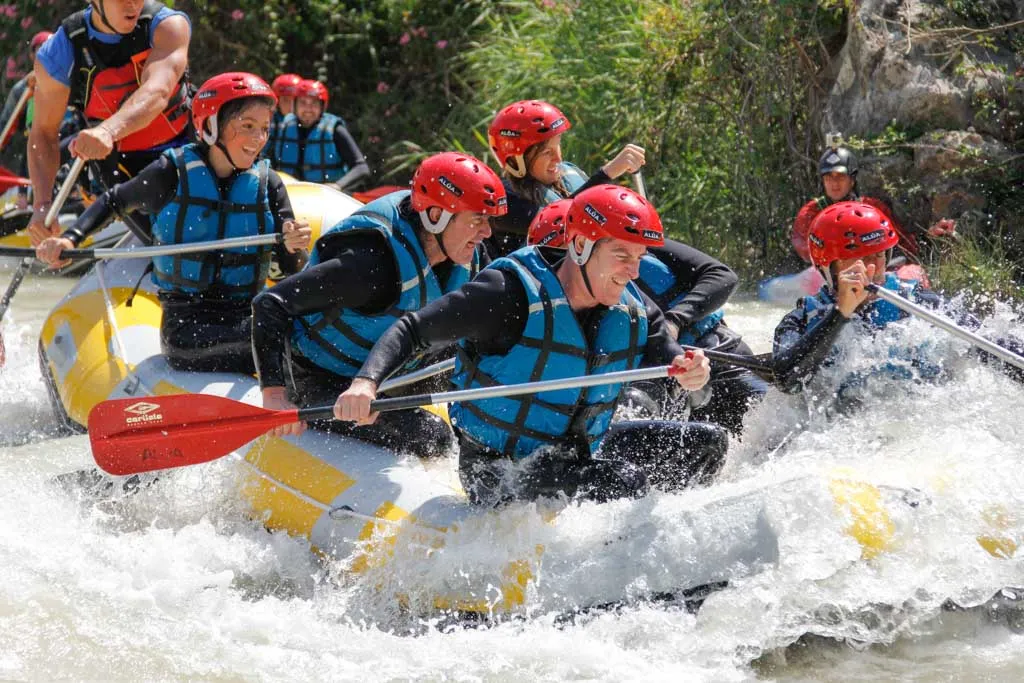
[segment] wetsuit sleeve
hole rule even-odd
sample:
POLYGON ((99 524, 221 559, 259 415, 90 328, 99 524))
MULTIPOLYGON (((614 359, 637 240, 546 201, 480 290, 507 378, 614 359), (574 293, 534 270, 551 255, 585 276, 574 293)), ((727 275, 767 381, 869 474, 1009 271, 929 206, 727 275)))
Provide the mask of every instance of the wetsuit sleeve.
POLYGON ((178 179, 177 170, 173 162, 165 156, 161 156, 141 171, 137 176, 106 191, 87 209, 63 235, 77 245, 88 235, 104 227, 117 215, 124 215, 136 212, 152 215, 157 213, 174 198, 177 189, 178 179))
MULTIPOLYGON (((284 223, 295 218, 286 187, 278 174, 271 169, 268 174, 267 187, 268 200, 275 223, 275 232, 282 234, 284 223)), ((303 251, 289 253, 283 244, 278 244, 274 246, 275 259, 282 272, 288 275, 296 273, 301 269, 307 258, 307 253, 303 251)))
POLYGON ((773 349, 773 367, 778 387, 788 394, 801 392, 804 382, 812 377, 827 358, 833 347, 839 333, 848 321, 835 306, 831 305, 822 313, 823 319, 809 331, 804 308, 801 304, 798 308, 788 313, 776 328, 773 349))
POLYGON ((670 364, 675 357, 685 352, 667 326, 664 314, 655 302, 643 292, 642 295, 648 321, 648 336, 643 360, 641 365, 652 367, 670 364))
POLYGON ((292 332, 294 318, 338 307, 372 311, 384 310, 398 299, 398 275, 394 259, 382 235, 370 231, 340 237, 336 235, 319 241, 317 246, 323 259, 320 263, 287 278, 256 296, 253 302, 253 353, 261 387, 284 386, 283 353, 292 332))
POLYGON ((348 129, 340 122, 336 127, 334 133, 334 143, 341 157, 349 168, 348 172, 341 178, 333 184, 341 191, 345 192, 349 188, 355 186, 362 180, 370 177, 371 173, 365 156, 361 151, 348 129))
MULTIPOLYGON (((13 116, 16 105, 23 93, 27 88, 27 80, 23 77, 12 87, 6 100, 3 109, 0 113, 0 129, 6 125, 9 119, 13 116)), ((22 121, 14 125, 9 134, 9 138, 14 136, 23 126, 24 115, 21 115, 22 121)))
POLYGON ((502 216, 490 218, 492 229, 496 232, 510 233, 527 237, 529 225, 540 208, 519 194, 509 190, 506 183, 507 203, 507 212, 502 216))
POLYGON ((378 384, 402 367, 408 359, 417 353, 446 347, 462 339, 472 342, 480 353, 486 355, 499 355, 507 353, 521 338, 529 314, 525 289, 517 274, 498 269, 488 269, 480 273, 473 281, 429 304, 421 310, 405 314, 380 337, 357 376, 371 380, 378 384))
POLYGON ((587 181, 570 196, 574 197, 585 190, 598 185, 607 184, 615 184, 615 181, 612 180, 602 168, 597 171, 589 177, 587 181))
POLYGON ((664 247, 650 249, 651 253, 669 268, 678 280, 676 284, 689 291, 684 298, 670 309, 665 311, 665 318, 676 325, 682 331, 725 304, 738 283, 738 277, 730 268, 705 253, 674 240, 666 240, 664 247))

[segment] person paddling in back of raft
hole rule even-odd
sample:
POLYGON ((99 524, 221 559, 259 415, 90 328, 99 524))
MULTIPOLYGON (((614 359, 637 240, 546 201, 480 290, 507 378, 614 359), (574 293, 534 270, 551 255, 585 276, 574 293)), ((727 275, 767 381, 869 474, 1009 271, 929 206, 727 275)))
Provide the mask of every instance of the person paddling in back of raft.
POLYGON ((268 133, 275 97, 266 82, 249 73, 224 73, 210 79, 197 91, 193 111, 194 126, 202 142, 167 151, 133 179, 104 192, 60 238, 49 238, 39 245, 36 257, 55 268, 61 266, 60 252, 75 247, 89 233, 100 229, 117 214, 139 211, 154 217, 153 237, 156 244, 181 244, 282 232, 284 242, 273 247, 247 247, 153 258, 153 281, 158 287, 162 310, 161 346, 172 367, 183 370, 253 372, 250 307, 253 296, 264 287, 272 253, 284 273, 299 271, 312 233, 307 222, 296 220, 283 183, 266 160, 257 160, 268 133))
MULTIPOLYGON (((350 386, 335 402, 335 417, 368 425, 379 417, 369 412, 379 384, 418 351, 458 343, 457 365, 451 382, 457 390, 608 373, 649 365, 673 364, 680 372, 675 378, 685 390, 698 390, 708 382, 709 364, 701 351, 684 353, 673 337, 660 310, 632 284, 647 248, 663 246, 662 224, 654 208, 631 190, 603 184, 575 196, 567 221, 568 256, 528 246, 492 263, 473 282, 416 312, 404 315, 379 339, 350 386)), ((459 473, 471 501, 486 505, 560 495, 598 501, 644 495, 652 485, 667 491, 710 482, 723 464, 727 446, 726 432, 713 425, 655 421, 620 423, 609 429, 622 385, 612 384, 588 388, 550 391, 514 397, 452 403, 449 410, 459 443, 459 473)))
POLYGON ((525 246, 528 227, 540 208, 559 199, 570 197, 584 189, 609 182, 626 173, 634 173, 645 164, 645 151, 640 147, 629 143, 611 160, 589 178, 576 166, 563 160, 561 148, 562 135, 572 127, 568 118, 554 106, 541 100, 526 100, 507 105, 495 116, 488 130, 489 144, 502 170, 509 203, 509 211, 505 216, 492 221, 495 233, 487 244, 491 258, 497 258, 525 246))
MULTIPOLYGON (((305 269, 262 293, 253 303, 253 344, 265 407, 277 409, 316 405, 335 400, 340 388, 348 387, 376 341, 403 314, 420 309, 468 282, 487 258, 481 242, 491 234, 489 220, 506 212, 506 196, 498 176, 484 163, 468 155, 448 151, 428 158, 415 170, 411 190, 395 192, 375 200, 325 232, 317 242, 305 269)), ((389 413, 375 425, 360 427, 327 422, 322 426, 401 451, 429 457, 446 453, 452 442, 451 431, 443 420, 427 410, 416 409, 389 413)), ((302 423, 275 429, 277 435, 301 433, 302 423)))
POLYGON ((299 93, 299 87, 304 79, 297 74, 280 74, 272 81, 271 88, 277 97, 277 105, 273 114, 269 137, 263 151, 264 156, 270 159, 276 148, 277 142, 280 137, 282 123, 287 115, 293 113, 295 109, 295 100, 299 93))
MULTIPOLYGON (((682 345, 694 346, 743 355, 754 355, 739 334, 727 327, 721 310, 738 283, 738 277, 731 269, 703 252, 666 237, 663 247, 651 246, 641 260, 636 285, 663 311, 670 334, 682 345)), ((742 421, 751 401, 760 400, 768 390, 768 383, 746 370, 711 362, 710 399, 703 405, 694 405, 689 418, 719 424, 738 436, 742 431, 742 421)), ((566 249, 565 227, 572 200, 564 199, 550 204, 539 211, 529 228, 528 244, 551 248, 566 249)), ((675 392, 665 390, 678 385, 670 380, 631 383, 630 389, 639 389, 652 398, 669 401, 675 392)), ((703 394, 691 392, 687 395, 691 400, 703 394)), ((638 404, 644 399, 630 394, 638 404)), ((655 406, 655 413, 664 412, 655 406)))
MULTIPOLYGON (((43 227, 43 222, 49 207, 60 160, 59 130, 69 104, 85 114, 91 126, 79 132, 69 146, 73 156, 97 162, 101 182, 107 189, 134 176, 168 149, 189 142, 189 90, 187 66, 191 27, 187 15, 153 0, 92 0, 88 6, 65 19, 56 33, 39 48, 34 71, 36 79, 34 118, 29 137, 28 163, 33 189, 33 215, 28 230, 33 245, 59 232, 59 226, 43 227)), ((142 216, 130 218, 129 227, 141 232, 148 228, 142 216)))
MULTIPOLYGON (((839 202, 826 208, 814 218, 808 238, 810 259, 826 282, 817 294, 800 299, 796 308, 785 316, 775 330, 773 354, 775 374, 781 389, 789 393, 799 393, 823 365, 833 361, 836 341, 842 331, 853 324, 859 332, 869 333, 906 318, 908 314, 890 303, 871 294, 866 288, 870 283, 893 291, 915 303, 937 308, 943 304, 941 297, 912 280, 901 280, 895 273, 886 271, 888 255, 899 243, 899 236, 886 215, 873 206, 860 202, 839 202)), ((922 376, 937 376, 943 368, 925 359, 913 358, 914 365, 922 376)), ((1019 340, 997 340, 999 344, 1019 354, 1024 346, 1019 340)), ((980 324, 974 317, 964 313, 957 322, 976 329, 980 324)), ((1006 364, 1003 368, 1016 379, 1024 378, 1020 371, 1006 364)), ((848 382, 839 390, 841 394, 852 383, 848 382)))
MULTIPOLYGON (((858 164, 856 157, 850 149, 833 140, 830 134, 828 147, 819 159, 818 170, 824 195, 807 202, 800 210, 794 221, 791 239, 794 250, 805 262, 811 262, 808 241, 810 227, 815 217, 825 208, 837 202, 846 201, 858 201, 874 207, 886 217, 898 238, 898 248, 916 263, 920 248, 917 237, 912 233, 905 230, 892 218, 892 209, 884 201, 874 198, 860 196, 857 188, 858 164)), ((940 237, 955 234, 955 221, 948 219, 940 219, 926 231, 930 237, 940 237)), ((907 267, 900 275, 905 279, 917 279, 925 286, 931 286, 922 267, 916 265, 907 267)), ((900 264, 895 260, 888 268, 895 270, 900 264)))
POLYGON ((286 115, 280 124, 277 143, 270 156, 274 168, 290 175, 299 180, 330 185, 345 193, 370 177, 370 170, 365 157, 341 118, 328 112, 329 94, 326 86, 318 81, 303 80, 299 83, 293 112, 286 115))

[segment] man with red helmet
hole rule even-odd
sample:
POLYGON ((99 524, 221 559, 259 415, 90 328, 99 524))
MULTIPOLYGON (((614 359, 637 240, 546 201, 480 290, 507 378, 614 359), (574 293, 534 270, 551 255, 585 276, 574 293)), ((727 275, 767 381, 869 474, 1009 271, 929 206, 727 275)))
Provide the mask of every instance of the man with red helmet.
POLYGON ((300 180, 331 185, 341 191, 348 191, 370 177, 370 171, 365 157, 349 132, 343 119, 328 112, 329 94, 326 86, 318 81, 303 80, 298 83, 294 111, 283 118, 275 145, 269 155, 275 168, 300 180))
MULTIPOLYGON (((34 214, 28 229, 34 244, 55 233, 43 226, 60 160, 58 132, 68 104, 75 107, 87 117, 91 126, 79 132, 69 148, 73 156, 96 161, 102 182, 108 188, 131 177, 159 157, 164 150, 188 143, 189 93, 187 66, 191 27, 187 14, 172 10, 155 0, 90 0, 90 6, 67 17, 53 37, 40 48, 35 71, 38 102, 29 141, 29 166, 33 187, 34 214)), ((130 224, 141 230, 143 220, 133 220, 130 224)))
POLYGON ((291 73, 278 75, 271 84, 271 89, 277 97, 277 106, 274 112, 271 125, 270 135, 264 150, 264 155, 269 158, 272 154, 276 147, 284 117, 294 112, 295 101, 299 93, 299 87, 303 80, 298 74, 291 73))
MULTIPOLYGON (((487 258, 481 243, 490 233, 489 219, 506 212, 506 194, 497 175, 481 161, 463 153, 447 152, 424 159, 413 176, 411 190, 395 192, 379 198, 326 231, 317 242, 305 269, 262 293, 253 303, 253 345, 265 406, 278 409, 296 405, 314 405, 336 398, 339 387, 346 387, 356 375, 377 338, 403 314, 416 311, 468 282, 487 258)), ((418 410, 392 412, 376 426, 349 429, 354 436, 420 455, 443 454, 452 438, 445 422, 427 411, 418 410)), ((276 430, 280 434, 298 433, 301 423, 276 430)))
POLYGON ((559 199, 569 197, 583 189, 612 181, 625 173, 637 172, 645 163, 644 149, 629 143, 610 161, 588 179, 581 169, 562 159, 561 136, 573 126, 568 118, 555 106, 541 100, 528 100, 513 103, 500 110, 490 125, 488 133, 490 148, 503 172, 509 200, 509 213, 494 222, 495 235, 488 242, 488 248, 494 259, 524 246, 528 227, 534 216, 541 207, 559 199))
MULTIPOLYGON (((823 196, 808 201, 800 210, 794 221, 791 239, 794 249, 803 260, 810 262, 808 239, 811 224, 816 216, 825 208, 837 202, 846 201, 858 201, 872 206, 886 217, 899 239, 899 248, 909 256, 917 256, 919 247, 916 236, 899 226, 892 217, 892 209, 880 199, 860 196, 857 189, 858 164, 855 154, 830 135, 828 147, 819 159, 818 172, 822 184, 823 196)), ((944 236, 955 232, 955 222, 949 219, 942 219, 928 229, 928 235, 935 237, 944 236)))
POLYGON ((61 237, 48 238, 36 249, 39 260, 59 267, 61 251, 78 245, 88 233, 100 229, 117 214, 140 212, 154 217, 152 235, 156 244, 179 244, 276 232, 284 235, 283 243, 273 247, 250 247, 153 258, 153 279, 158 288, 162 310, 161 346, 171 365, 183 370, 253 372, 250 311, 253 296, 263 288, 273 255, 282 271, 296 273, 302 265, 312 230, 305 222, 296 220, 283 183, 266 160, 257 160, 267 137, 275 97, 267 84, 254 74, 231 72, 212 77, 197 91, 192 112, 193 123, 201 141, 167 151, 135 177, 102 194, 61 237))
MULTIPOLYGON (((30 71, 26 76, 17 81, 10 91, 0 115, 0 129, 4 128, 10 118, 14 115, 17 104, 26 90, 30 92, 29 99, 24 109, 20 112, 18 121, 13 125, 6 139, 0 141, 3 151, 3 163, 23 176, 28 174, 26 162, 26 141, 34 116, 35 103, 33 95, 35 83, 35 74, 30 71)), ((53 34, 48 31, 39 31, 29 40, 29 53, 33 66, 36 60, 36 55, 39 49, 53 34)), ((17 209, 24 209, 28 208, 28 187, 19 187, 17 209)))
MULTIPOLYGON (((415 312, 404 315, 378 340, 349 387, 335 403, 335 417, 367 425, 378 418, 369 411, 379 383, 398 369, 418 350, 458 343, 457 364, 451 383, 459 389, 600 374, 669 362, 685 371, 675 378, 685 390, 698 390, 708 382, 709 364, 701 351, 686 354, 671 335, 660 310, 632 284, 647 248, 663 245, 663 226, 653 206, 630 190, 603 184, 577 194, 567 215, 568 255, 528 246, 492 263, 470 283, 415 312)), ((622 385, 612 384, 590 388, 547 391, 524 396, 452 404, 449 411, 460 445, 459 476, 472 502, 489 504, 563 494, 600 501, 643 494, 651 484, 667 490, 709 481, 723 464, 727 440, 724 431, 712 425, 646 421, 609 426, 622 385)))
MULTIPOLYGON (((737 285, 738 277, 731 269, 703 252, 666 237, 663 247, 651 247, 641 261, 636 286, 663 310, 670 333, 682 344, 746 355, 754 354, 741 336, 725 325, 721 309, 737 285)), ((711 362, 712 400, 693 409, 690 418, 719 424, 738 436, 742 431, 742 420, 752 400, 760 400, 767 391, 768 384, 747 370, 711 362)), ((530 226, 527 238, 528 245, 565 249, 565 226, 572 199, 562 199, 539 210, 530 226)), ((632 383, 629 389, 644 392, 646 396, 663 404, 656 412, 670 411, 678 405, 666 389, 673 387, 672 381, 658 381, 632 383)), ((642 406, 649 404, 644 396, 632 391, 626 398, 642 406)))

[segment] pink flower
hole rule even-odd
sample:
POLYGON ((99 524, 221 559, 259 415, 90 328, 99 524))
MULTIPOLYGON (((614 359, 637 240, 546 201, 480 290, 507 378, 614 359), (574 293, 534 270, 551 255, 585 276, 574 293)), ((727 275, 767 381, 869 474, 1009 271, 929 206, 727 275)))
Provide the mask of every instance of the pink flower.
POLYGON ((399 44, 403 46, 408 44, 411 40, 411 37, 408 31, 401 36, 399 40, 399 44))
POLYGON ((14 58, 8 57, 6 64, 6 78, 12 80, 17 79, 19 76, 14 58))
POLYGON ((426 38, 428 34, 425 28, 421 26, 415 29, 413 29, 413 33, 422 38, 426 38))
POLYGON ((438 40, 435 44, 436 49, 441 50, 445 49, 448 45, 448 41, 441 39, 443 40, 438 40))
POLYGON ((15 18, 17 15, 17 10, 16 6, 12 4, 13 5, 7 5, 4 9, 5 14, 10 18, 15 18))
POLYGON ((555 8, 556 4, 555 0, 543 0, 542 4, 543 4, 545 8, 550 9, 551 9, 555 8))
POLYGON ((378 94, 386 94, 390 89, 390 85, 387 83, 382 81, 377 84, 376 90, 378 94))
POLYGON ((241 9, 236 9, 231 13, 231 17, 233 21, 239 21, 245 18, 245 14, 241 9))
POLYGON ((33 21, 32 17, 26 17, 21 20, 20 24, 23 29, 27 29, 32 25, 33 21))
POLYGON ((369 137, 369 142, 372 144, 377 144, 381 142, 381 138, 379 136, 373 135, 369 137))

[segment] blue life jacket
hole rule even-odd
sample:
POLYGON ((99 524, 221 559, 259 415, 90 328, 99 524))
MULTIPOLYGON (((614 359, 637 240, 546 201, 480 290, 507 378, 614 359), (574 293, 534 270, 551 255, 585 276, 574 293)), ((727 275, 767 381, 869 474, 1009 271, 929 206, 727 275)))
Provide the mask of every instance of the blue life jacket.
POLYGON ((284 117, 276 107, 275 107, 269 129, 268 139, 262 151, 262 156, 269 159, 273 157, 277 150, 277 146, 281 131, 281 127, 284 117))
MULTIPOLYGON (((399 191, 377 199, 324 232, 318 243, 333 236, 373 230, 384 235, 393 254, 399 275, 400 298, 388 309, 378 313, 366 313, 338 307, 296 318, 292 338, 293 347, 318 366, 345 377, 354 377, 364 362, 377 339, 404 313, 418 310, 447 293, 457 289, 469 281, 479 268, 479 253, 475 254, 470 265, 454 264, 446 283, 439 282, 422 248, 415 228, 400 215, 399 204, 410 195, 410 191, 399 191)), ((320 263, 319 249, 315 247, 305 268, 311 268, 320 263)))
MULTIPOLYGON (((559 165, 563 185, 570 195, 571 195, 589 180, 582 170, 573 164, 563 161, 559 165)), ((552 187, 548 187, 544 194, 545 204, 549 204, 564 198, 552 187)))
MULTIPOLYGON (((269 164, 265 159, 235 176, 226 197, 221 196, 215 175, 198 153, 196 145, 192 144, 163 152, 174 163, 178 174, 177 195, 158 213, 153 226, 154 244, 182 244, 265 234, 275 232, 275 221, 270 209, 267 189, 269 164)), ((216 295, 228 298, 251 298, 262 288, 269 269, 270 246, 227 249, 214 252, 154 257, 153 280, 161 289, 189 293, 216 291, 216 295)))
POLYGON ((295 114, 291 113, 284 118, 279 128, 276 150, 273 158, 275 168, 291 175, 297 179, 317 183, 334 182, 343 177, 350 169, 342 159, 334 140, 334 132, 337 124, 346 125, 342 119, 330 113, 324 113, 303 141, 300 131, 299 122, 295 114))
MULTIPOLYGON (((641 259, 637 284, 663 311, 669 311, 687 296, 689 292, 684 283, 677 282, 676 274, 664 263, 652 254, 646 254, 641 259)), ((716 310, 691 324, 687 329, 680 330, 679 343, 692 346, 698 339, 718 325, 724 317, 724 311, 716 310)))
MULTIPOLYGON (((624 290, 619 304, 604 310, 596 324, 596 334, 591 348, 556 276, 535 247, 526 247, 492 263, 489 267, 515 272, 522 280, 529 302, 529 313, 521 339, 505 355, 481 355, 470 342, 460 342, 452 384, 459 389, 557 379, 632 369, 640 364, 647 341, 648 323, 641 295, 632 283, 624 290)), ((586 388, 549 391, 520 396, 453 403, 448 411, 453 423, 465 436, 507 457, 525 458, 544 446, 556 444, 577 445, 587 444, 592 452, 604 437, 613 415, 621 387, 620 383, 586 388)))

